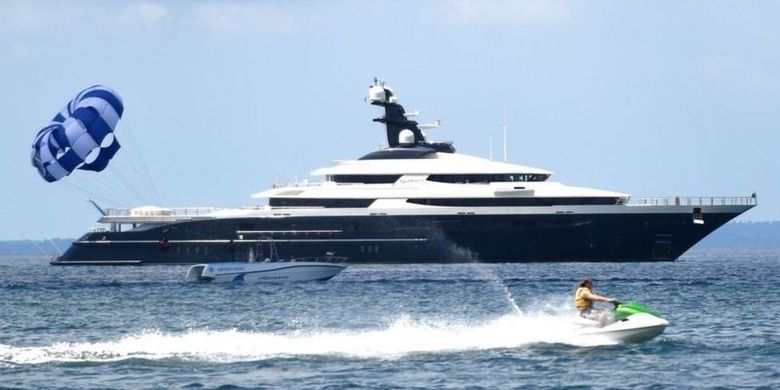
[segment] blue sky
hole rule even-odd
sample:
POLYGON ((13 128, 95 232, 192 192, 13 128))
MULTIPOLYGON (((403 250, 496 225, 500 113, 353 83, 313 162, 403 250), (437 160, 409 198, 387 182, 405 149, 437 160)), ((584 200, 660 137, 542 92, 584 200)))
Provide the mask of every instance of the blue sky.
POLYGON ((487 157, 491 137, 498 157, 503 101, 508 112, 510 161, 555 171, 554 179, 565 183, 626 192, 636 196, 716 195, 759 195, 760 206, 740 218, 744 221, 780 220, 779 141, 780 137, 780 3, 769 1, 612 1, 578 2, 540 1, 321 2, 175 1, 7 1, 0 2, 0 99, 4 150, 0 158, 0 239, 75 237, 92 227, 98 215, 84 200, 92 193, 104 206, 134 206, 154 203, 169 206, 239 206, 256 204, 249 196, 278 182, 305 178, 309 172, 334 160, 356 158, 384 143, 383 129, 369 120, 378 113, 362 99, 374 75, 388 81, 408 109, 421 109, 423 121, 442 119, 445 125, 432 138, 454 140, 458 151, 487 157), (45 183, 29 163, 30 145, 36 132, 78 91, 99 82, 120 92, 127 108, 115 134, 124 147, 104 174, 78 172, 58 183, 45 183))

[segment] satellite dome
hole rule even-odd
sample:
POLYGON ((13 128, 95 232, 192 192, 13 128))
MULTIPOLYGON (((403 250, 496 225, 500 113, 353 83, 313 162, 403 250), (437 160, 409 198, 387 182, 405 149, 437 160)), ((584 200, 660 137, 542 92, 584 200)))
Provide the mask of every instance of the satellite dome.
POLYGON ((369 88, 367 98, 369 102, 382 102, 386 101, 386 95, 383 87, 378 85, 374 85, 369 88))
POLYGON ((407 147, 413 145, 415 142, 415 138, 414 134, 411 130, 407 129, 405 129, 399 132, 399 141, 398 139, 400 146, 402 146, 407 147))
POLYGON ((393 98, 394 93, 392 89, 383 85, 375 84, 370 87, 367 96, 367 100, 372 103, 376 102, 381 103, 392 102, 398 99, 393 98))

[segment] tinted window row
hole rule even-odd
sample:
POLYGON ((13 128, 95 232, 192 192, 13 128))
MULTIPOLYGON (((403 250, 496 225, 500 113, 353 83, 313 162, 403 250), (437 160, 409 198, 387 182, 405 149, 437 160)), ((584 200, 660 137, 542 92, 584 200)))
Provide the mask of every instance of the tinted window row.
POLYGON ((337 198, 333 199, 329 198, 269 198, 269 205, 273 207, 313 207, 336 208, 365 208, 370 206, 376 199, 343 199, 337 198))
POLYGON ((461 184, 474 183, 505 182, 535 182, 544 181, 550 176, 546 174, 526 174, 520 173, 518 174, 440 174, 430 175, 427 180, 431 181, 449 183, 457 183, 461 184))
POLYGON ((332 175, 329 180, 334 182, 341 183, 355 183, 374 184, 393 183, 397 181, 402 175, 332 175))
POLYGON ((424 205, 462 207, 506 207, 554 206, 565 205, 569 206, 578 205, 614 205, 619 203, 620 198, 616 197, 547 197, 543 198, 538 198, 415 198, 406 200, 408 203, 424 205))

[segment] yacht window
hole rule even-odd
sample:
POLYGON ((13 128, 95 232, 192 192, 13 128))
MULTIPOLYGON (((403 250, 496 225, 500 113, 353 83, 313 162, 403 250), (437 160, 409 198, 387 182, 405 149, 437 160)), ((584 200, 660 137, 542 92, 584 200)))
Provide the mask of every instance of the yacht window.
POLYGON ((479 183, 502 182, 538 182, 547 180, 550 176, 546 174, 528 174, 518 173, 516 174, 437 174, 431 175, 426 179, 429 181, 458 184, 479 183))
POLYGON ((396 182, 402 175, 334 175, 330 177, 331 181, 338 183, 352 183, 375 184, 387 184, 396 182))
POLYGON ((269 198, 269 205, 273 207, 312 207, 335 208, 367 208, 377 199, 354 198, 356 199, 342 198, 269 198))
POLYGON ((568 205, 617 205, 621 198, 616 197, 544 197, 532 198, 527 198, 416 198, 408 199, 406 203, 437 206, 464 207, 519 207, 521 206, 528 207, 568 205))

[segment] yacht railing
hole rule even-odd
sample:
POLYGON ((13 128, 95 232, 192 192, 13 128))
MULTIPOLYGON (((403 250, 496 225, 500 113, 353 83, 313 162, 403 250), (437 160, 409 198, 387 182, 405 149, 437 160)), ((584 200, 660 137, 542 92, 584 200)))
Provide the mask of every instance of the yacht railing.
POLYGON ((276 183, 275 182, 272 186, 273 189, 282 188, 287 188, 308 187, 318 187, 323 184, 320 182, 313 182, 303 181, 301 182, 276 183))
POLYGON ((218 211, 227 209, 226 208, 212 207, 186 207, 182 208, 168 208, 153 210, 141 210, 130 208, 105 208, 106 216, 115 217, 120 217, 124 216, 128 217, 133 216, 143 217, 160 216, 173 216, 177 217, 182 216, 203 216, 218 211))
POLYGON ((676 197, 629 198, 625 205, 632 206, 755 206, 757 203, 757 198, 754 194, 753 196, 714 197, 710 196, 676 197))

